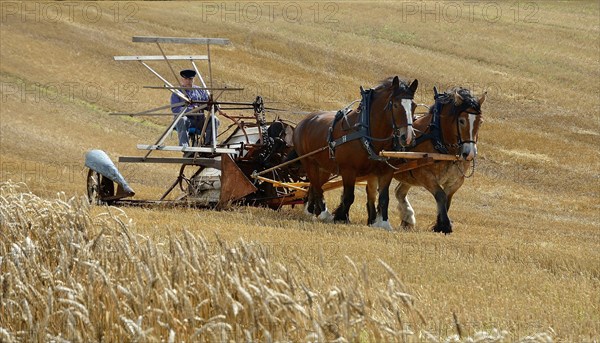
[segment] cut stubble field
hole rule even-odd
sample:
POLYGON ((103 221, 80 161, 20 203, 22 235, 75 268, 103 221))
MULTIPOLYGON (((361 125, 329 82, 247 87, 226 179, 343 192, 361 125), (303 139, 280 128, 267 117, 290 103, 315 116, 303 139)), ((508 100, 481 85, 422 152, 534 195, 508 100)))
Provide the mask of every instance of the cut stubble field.
MULTIPOLYGON (((268 331, 277 340, 333 340, 340 337, 353 341, 428 340, 432 337, 385 333, 384 326, 426 331, 441 339, 456 334, 474 337, 477 331, 506 330, 504 341, 514 341, 543 332, 537 339, 571 342, 600 341, 600 203, 599 199, 600 73, 600 5, 595 2, 490 2, 502 12, 476 12, 467 17, 467 3, 452 2, 463 9, 463 15, 455 19, 447 2, 339 2, 290 3, 301 8, 302 16, 292 21, 291 12, 275 11, 272 18, 266 14, 266 3, 252 3, 263 9, 261 18, 249 17, 248 3, 192 3, 183 8, 179 3, 93 3, 102 14, 96 22, 74 11, 74 17, 48 18, 40 8, 40 20, 22 15, 24 8, 3 6, 0 41, 0 139, 1 181, 25 182, 31 192, 44 199, 55 199, 58 191, 67 198, 85 194, 84 152, 98 147, 113 158, 139 154, 134 145, 152 141, 165 129, 166 119, 109 117, 108 112, 142 110, 167 104, 168 94, 142 87, 157 82, 137 65, 111 61, 114 55, 156 54, 155 47, 130 43, 131 36, 229 37, 234 46, 211 50, 215 84, 246 87, 242 93, 229 96, 236 100, 250 100, 262 94, 268 104, 305 111, 340 108, 358 97, 358 86, 372 86, 393 74, 420 81, 416 102, 432 104, 432 87, 466 86, 479 95, 487 91, 475 173, 455 195, 450 212, 455 232, 447 237, 428 231, 437 211, 433 197, 421 188, 408 194, 417 216, 416 230, 387 232, 367 227, 365 189, 358 187, 349 225, 321 223, 305 217, 301 207, 273 210, 244 207, 221 211, 175 208, 122 208, 132 223, 124 226, 129 237, 99 219, 118 215, 119 209, 70 205, 91 218, 85 228, 92 239, 108 225, 105 249, 123 239, 113 251, 126 254, 128 241, 134 257, 112 256, 87 246, 81 256, 101 262, 109 281, 136 294, 116 293, 125 305, 112 308, 105 321, 114 327, 112 339, 134 339, 128 319, 156 329, 148 337, 169 339, 170 331, 159 324, 158 308, 182 321, 168 323, 177 340, 194 338, 211 341, 210 332, 228 332, 227 338, 241 340, 246 328, 254 340, 268 340, 268 331), (190 309, 172 304, 144 308, 124 300, 143 294, 156 301, 166 301, 132 289, 135 278, 144 285, 149 281, 133 268, 112 272, 115 262, 140 260, 151 269, 181 263, 199 290, 201 277, 175 253, 178 239, 188 257, 197 248, 212 264, 201 265, 210 272, 224 267, 230 277, 210 310, 201 307, 202 297, 190 296, 190 309), (280 312, 290 314, 278 329, 254 326, 268 315, 257 307, 251 322, 248 302, 236 283, 236 276, 244 287, 265 281, 249 272, 264 268, 226 253, 232 250, 244 251, 246 259, 265 259, 287 286, 272 287, 315 316, 309 321, 290 306, 280 312), (341 297, 325 311, 328 295, 336 288, 370 304, 361 329, 338 318, 360 319, 343 311, 341 297), (225 315, 214 320, 234 327, 230 330, 217 326, 194 331, 208 322, 183 322, 190 310, 196 317, 225 315), (306 301, 307 293, 287 291, 306 285, 326 314, 319 318, 306 301), (389 311, 398 310, 403 324, 392 324, 389 311), (228 270, 216 256, 225 256, 238 270, 228 270), (411 294, 410 307, 397 293, 411 294), (340 325, 337 337, 334 329, 326 329, 328 322, 340 325), (167 256, 152 260, 153 248, 167 256), (285 277, 284 268, 297 274, 294 280, 285 277), (235 8, 238 16, 221 12, 235 8), (421 14, 427 8, 440 13, 421 14)), ((2 202, 0 271, 5 284, 17 280, 11 265, 13 243, 23 247, 29 231, 35 243, 36 225, 60 231, 68 226, 41 221, 21 232, 11 224, 20 222, 15 198, 10 192, 2 195, 14 203, 2 202)), ((176 166, 119 165, 141 199, 159 197, 177 173, 176 166)), ((62 280, 89 286, 84 299, 74 298, 90 310, 95 298, 104 307, 110 300, 91 291, 107 291, 71 268, 73 280, 55 266, 78 254, 34 260, 62 280)), ((11 286, 2 298, 0 326, 14 338, 28 326, 26 316, 6 316, 16 309, 4 300, 33 303, 38 296, 11 286)), ((77 331, 64 311, 63 327, 47 326, 50 335, 77 331)), ((39 294, 46 294, 48 286, 32 272, 29 276, 39 294)), ((341 192, 332 190, 325 195, 330 209, 337 205, 341 192)), ((187 291, 194 288, 173 276, 171 287, 187 291)), ((397 227, 401 220, 392 198, 390 219, 397 227)), ((57 298, 56 308, 79 308, 57 298)), ((268 295, 248 290, 252 301, 268 295)), ((303 116, 289 113, 284 117, 297 123, 303 116)), ((176 46, 169 53, 191 53, 183 47, 176 46)), ((75 238, 57 232, 56 242, 75 238)), ((156 287, 169 288, 161 275, 156 287)), ((43 303, 35 316, 45 317, 43 303)))

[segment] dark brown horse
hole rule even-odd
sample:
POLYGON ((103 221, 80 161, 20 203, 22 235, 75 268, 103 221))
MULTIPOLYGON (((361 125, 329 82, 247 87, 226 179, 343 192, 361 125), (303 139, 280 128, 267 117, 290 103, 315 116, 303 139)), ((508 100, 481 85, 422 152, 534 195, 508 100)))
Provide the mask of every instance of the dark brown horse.
MULTIPOLYGON (((460 157, 461 161, 437 161, 433 164, 408 171, 395 174, 394 178, 400 182, 396 189, 396 194, 403 227, 408 228, 414 227, 416 223, 414 212, 407 198, 407 194, 412 186, 420 186, 426 188, 435 198, 437 205, 437 219, 431 230, 437 232, 452 233, 452 223, 448 216, 448 212, 454 194, 462 185, 470 165, 477 156, 477 148, 478 132, 482 122, 481 113, 481 106, 485 99, 485 93, 480 99, 476 99, 468 89, 456 88, 439 95, 435 89, 435 101, 428 114, 416 120, 414 124, 415 131, 423 133, 416 137, 416 146, 410 151, 452 154, 460 157)), ((367 187, 368 201, 367 207, 374 207, 375 195, 377 191, 374 178, 369 178, 367 187)))
POLYGON ((362 100, 358 110, 331 112, 319 112, 309 115, 299 123, 294 131, 293 141, 296 152, 299 156, 308 155, 300 160, 309 178, 310 186, 306 211, 322 220, 349 222, 349 211, 354 199, 354 190, 356 178, 373 174, 376 178, 380 189, 379 204, 383 222, 377 225, 390 229, 387 213, 389 201, 389 186, 392 179, 393 171, 378 154, 381 150, 388 149, 398 150, 413 143, 412 115, 414 94, 418 86, 418 81, 414 80, 410 85, 396 76, 386 80, 372 90, 362 91, 362 100), (333 174, 341 175, 343 183, 343 193, 340 205, 334 212, 333 216, 327 209, 323 197, 323 186, 333 174), (322 148, 329 146, 329 151, 322 148))

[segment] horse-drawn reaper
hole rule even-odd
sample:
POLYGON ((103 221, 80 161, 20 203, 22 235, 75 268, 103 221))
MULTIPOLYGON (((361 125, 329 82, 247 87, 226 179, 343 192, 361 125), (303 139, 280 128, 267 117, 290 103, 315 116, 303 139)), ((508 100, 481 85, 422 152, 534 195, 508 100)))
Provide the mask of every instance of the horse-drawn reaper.
MULTIPOLYGON (((89 151, 86 157, 86 165, 89 169, 87 183, 88 197, 92 203, 129 204, 181 204, 197 206, 223 207, 236 203, 277 208, 286 205, 305 203, 306 212, 323 220, 348 221, 350 207, 354 199, 354 188, 357 181, 368 181, 368 224, 388 229, 392 228, 388 221, 389 187, 393 176, 401 182, 397 194, 401 207, 403 225, 414 224, 411 208, 404 196, 409 182, 406 172, 432 164, 436 160, 459 160, 460 156, 436 153, 421 143, 430 133, 417 137, 413 128, 413 116, 416 105, 413 100, 418 81, 408 82, 392 76, 373 89, 361 90, 361 98, 356 109, 351 108, 352 104, 337 112, 319 112, 309 115, 296 126, 292 123, 278 118, 267 122, 265 113, 268 109, 259 95, 253 102, 232 102, 218 100, 224 92, 237 89, 223 87, 213 88, 209 46, 229 44, 228 39, 212 38, 133 37, 134 42, 154 43, 160 48, 161 56, 115 56, 116 61, 137 61, 162 81, 164 85, 147 87, 165 89, 178 96, 183 101, 176 105, 188 109, 175 114, 172 123, 154 144, 139 144, 138 149, 147 151, 144 156, 120 156, 119 163, 167 163, 180 165, 179 174, 158 200, 142 200, 130 199, 135 193, 105 153, 100 150, 89 151), (186 96, 188 88, 175 86, 148 65, 147 61, 165 61, 175 77, 171 61, 189 60, 209 98, 200 101, 186 96), (210 115, 200 127, 190 128, 190 146, 169 146, 164 143, 171 132, 186 117, 201 115, 202 111, 209 111, 210 115), (206 44, 208 55, 166 55, 160 43, 206 44), (332 216, 324 203, 323 191, 344 187, 341 203, 332 216), (230 120, 232 132, 219 143, 216 134, 205 139, 206 132, 216 133, 215 122, 217 116, 230 120), (207 86, 196 64, 197 60, 208 60, 208 77, 211 87, 207 86), (179 153, 177 157, 149 157, 152 152, 179 153), (231 109, 252 111, 250 115, 231 115, 226 112, 231 109), (177 188, 182 192, 174 199, 167 197, 177 188), (379 194, 379 205, 375 207, 375 194, 379 194), (415 152, 408 151, 414 146, 416 141, 418 146, 415 152)), ((457 117, 458 142, 452 143, 462 149, 459 153, 471 157, 475 146, 479 107, 471 97, 466 97, 457 117), (464 127, 475 128, 465 134, 464 127), (465 111, 468 117, 462 118, 465 111)), ((437 96, 433 114, 437 124, 447 121, 447 97, 437 96)), ((443 210, 447 211, 453 192, 437 206, 443 206, 435 231, 449 232, 447 215, 443 210)), ((122 115, 160 115, 157 111, 176 106, 170 105, 135 113, 115 113, 122 115)), ((425 131, 422 117, 414 124, 418 130, 425 131)), ((443 197, 436 192, 436 199, 443 197)))

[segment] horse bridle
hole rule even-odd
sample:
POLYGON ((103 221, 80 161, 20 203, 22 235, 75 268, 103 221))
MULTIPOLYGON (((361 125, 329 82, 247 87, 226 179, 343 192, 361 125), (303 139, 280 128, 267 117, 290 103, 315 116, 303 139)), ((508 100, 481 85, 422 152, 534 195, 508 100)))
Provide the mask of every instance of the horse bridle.
MULTIPOLYGON (((457 143, 448 144, 444 144, 443 140, 444 140, 443 136, 441 133, 441 127, 439 127, 440 140, 436 142, 435 149, 439 151, 443 150, 448 147, 459 149, 465 144, 474 143, 472 144, 477 144, 477 139, 473 140, 462 140, 462 136, 460 132, 460 118, 459 114, 465 112, 470 115, 481 115, 481 111, 477 109, 476 105, 470 102, 463 104, 457 106, 452 99, 452 106, 451 115, 457 118, 456 119, 457 143), (466 110, 470 108, 475 110, 475 112, 469 112, 466 110)), ((442 100, 450 96, 447 94, 442 94, 436 97, 434 107, 434 112, 439 111, 438 106, 444 105, 448 103, 442 100)), ((434 113, 435 116, 441 117, 441 113, 434 113)), ((441 123, 434 123, 435 126, 441 123)), ((432 122, 434 119, 432 117, 432 122)))
MULTIPOLYGON (((452 116, 453 114, 456 118, 457 136, 458 140, 457 147, 459 149, 465 144, 472 143, 476 145, 477 144, 478 136, 473 140, 469 140, 463 141, 461 136, 460 129, 460 114, 465 112, 469 115, 481 115, 481 112, 474 104, 468 103, 459 107, 455 105, 453 100, 452 116), (475 112, 470 112, 466 110, 470 108, 475 109, 475 112)), ((464 170, 459 167, 458 168, 461 173, 465 178, 469 178, 473 176, 475 172, 476 159, 473 157, 471 173, 467 175, 464 170)))
POLYGON ((460 114, 464 112, 465 112, 469 115, 481 115, 481 111, 471 112, 466 111, 466 109, 474 107, 470 105, 463 110, 459 111, 457 111, 457 106, 453 104, 452 116, 453 115, 457 116, 456 117, 456 121, 457 135, 458 140, 457 147, 459 148, 466 144, 472 143, 477 145, 477 141, 478 137, 473 140, 469 140, 463 141, 461 136, 460 129, 460 114))
MULTIPOLYGON (((400 139, 401 135, 400 130, 401 128, 397 126, 396 121, 396 116, 393 109, 394 101, 395 96, 393 91, 389 99, 388 104, 385 109, 385 110, 389 109, 391 111, 392 119, 392 130, 393 128, 391 139, 392 137, 392 142, 394 151, 405 151, 406 147, 400 143, 400 139)), ((407 125, 408 129, 412 129, 413 124, 412 120, 408 121, 408 113, 406 113, 407 119, 407 125)), ((413 100, 415 96, 410 96, 408 97, 402 97, 401 99, 413 100)))

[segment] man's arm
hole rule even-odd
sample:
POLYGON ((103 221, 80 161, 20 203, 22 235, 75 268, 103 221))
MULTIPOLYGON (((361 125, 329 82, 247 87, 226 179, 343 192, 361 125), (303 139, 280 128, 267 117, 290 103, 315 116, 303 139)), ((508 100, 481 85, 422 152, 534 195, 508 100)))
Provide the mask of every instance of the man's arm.
MULTIPOLYGON (((207 90, 203 89, 194 90, 195 92, 194 100, 199 101, 207 101, 209 100, 209 96, 207 90)), ((201 88, 198 86, 193 86, 196 88, 201 88)))
MULTIPOLYGON (((183 101, 185 101, 184 100, 174 93, 172 93, 170 100, 171 105, 179 103, 183 101)), ((172 106, 171 109, 174 114, 178 114, 182 112, 183 106, 181 105, 179 106, 172 106)))
POLYGON ((200 91, 200 96, 202 101, 208 101, 209 99, 208 92, 206 90, 202 89, 198 91, 200 91))
POLYGON ((192 100, 199 101, 208 101, 209 99, 209 97, 207 91, 203 89, 200 89, 201 87, 196 85, 192 86, 199 89, 195 89, 194 90, 191 96, 192 100))

